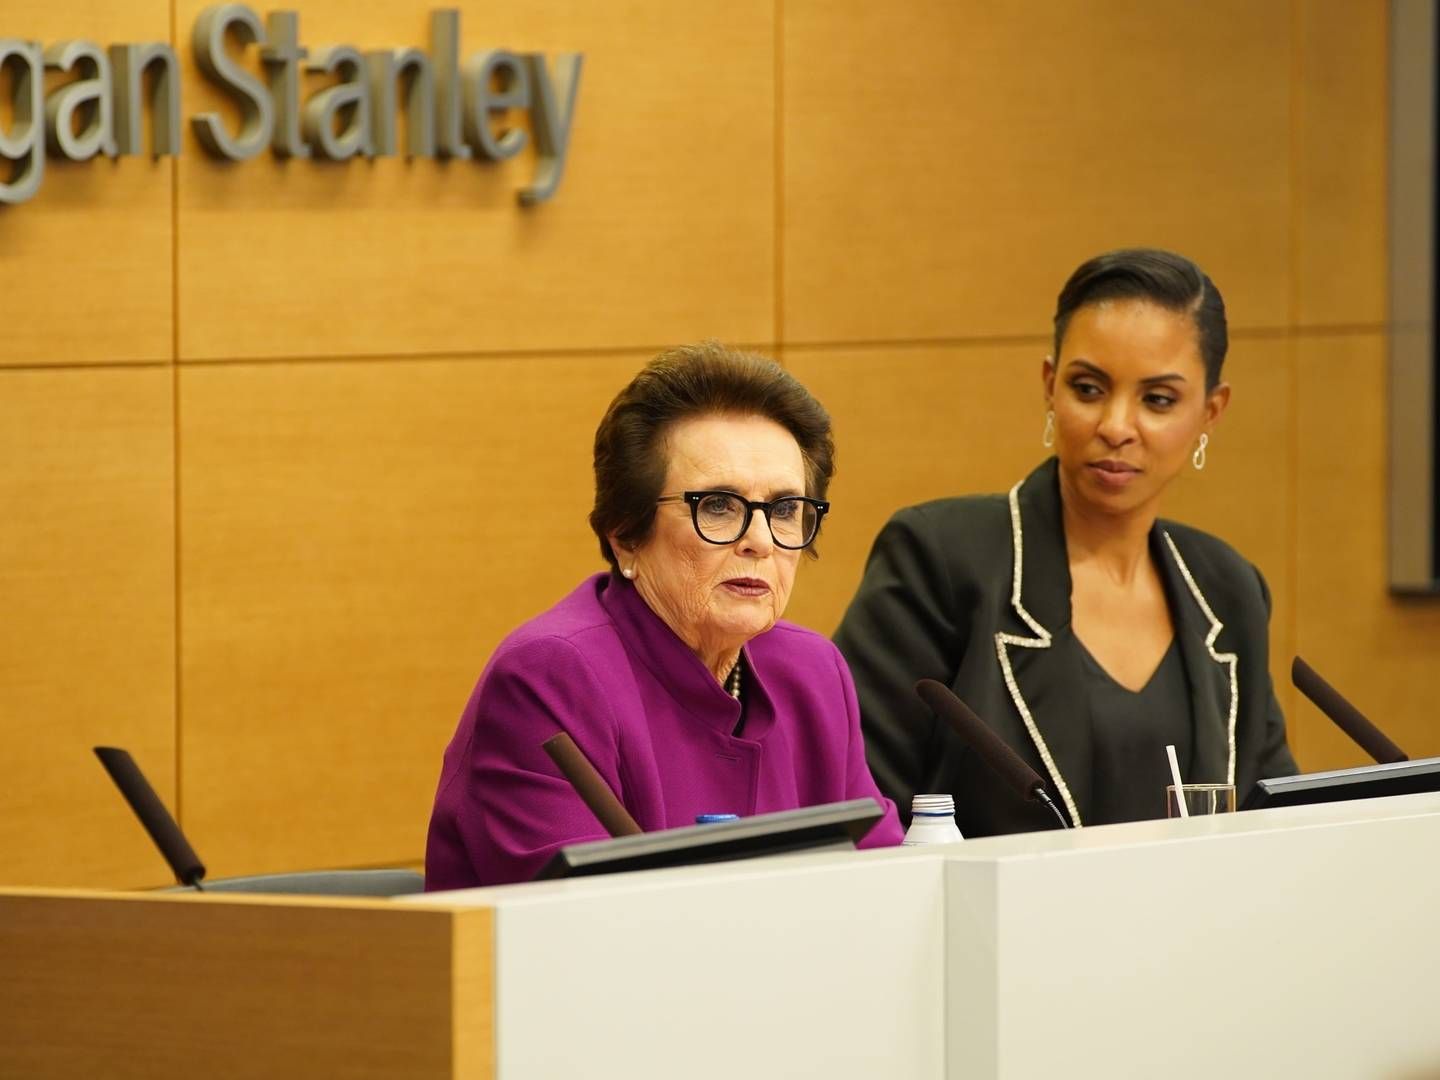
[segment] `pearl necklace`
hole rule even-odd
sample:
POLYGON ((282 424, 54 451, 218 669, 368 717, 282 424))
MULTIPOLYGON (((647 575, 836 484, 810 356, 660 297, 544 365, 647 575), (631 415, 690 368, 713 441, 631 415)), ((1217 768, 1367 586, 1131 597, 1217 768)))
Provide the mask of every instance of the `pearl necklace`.
POLYGON ((738 657, 725 682, 725 687, 727 691, 737 702, 741 702, 741 678, 742 666, 741 659, 738 657))

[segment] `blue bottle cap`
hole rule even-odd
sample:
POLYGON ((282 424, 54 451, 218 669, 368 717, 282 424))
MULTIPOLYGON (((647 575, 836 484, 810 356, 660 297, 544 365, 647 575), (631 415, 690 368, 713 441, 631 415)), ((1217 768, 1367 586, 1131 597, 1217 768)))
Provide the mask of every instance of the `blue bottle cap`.
POLYGON ((738 820, 738 815, 731 813, 715 813, 713 814, 702 814, 696 815, 696 825, 724 822, 738 820))

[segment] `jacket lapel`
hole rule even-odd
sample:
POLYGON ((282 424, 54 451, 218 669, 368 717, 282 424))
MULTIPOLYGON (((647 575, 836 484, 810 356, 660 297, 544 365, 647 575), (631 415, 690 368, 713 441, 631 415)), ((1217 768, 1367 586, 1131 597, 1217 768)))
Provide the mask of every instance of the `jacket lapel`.
POLYGON ((1170 533, 1158 522, 1151 539, 1152 550, 1165 582, 1188 680, 1195 736, 1189 783, 1235 783, 1236 755, 1235 727, 1238 707, 1238 657, 1233 653, 1217 651, 1216 642, 1223 626, 1206 599, 1170 533))
POLYGON ((1069 631, 1071 586, 1058 491, 1057 463, 1052 458, 1008 492, 1013 559, 1010 604, 1015 623, 994 635, 997 657, 1008 694, 1073 826, 1083 825, 1078 806, 1090 800, 1091 721, 1085 706, 1064 689, 1079 686, 1078 654, 1072 649, 1054 649, 1055 635, 1069 631))
MULTIPOLYGON (((1008 492, 1013 561, 1009 606, 1015 622, 995 635, 997 657, 1008 694, 1073 825, 1083 825, 1078 806, 1090 803, 1091 722, 1086 706, 1076 703, 1072 690, 1083 684, 1076 649, 1054 649, 1056 638, 1071 631, 1071 585, 1058 486, 1058 465, 1053 457, 1008 492)), ((1235 728, 1238 706, 1238 656, 1216 649, 1223 627, 1163 522, 1157 522, 1151 534, 1151 549, 1165 583, 1190 688, 1195 739, 1191 770, 1193 782, 1235 782, 1236 756, 1235 728)))

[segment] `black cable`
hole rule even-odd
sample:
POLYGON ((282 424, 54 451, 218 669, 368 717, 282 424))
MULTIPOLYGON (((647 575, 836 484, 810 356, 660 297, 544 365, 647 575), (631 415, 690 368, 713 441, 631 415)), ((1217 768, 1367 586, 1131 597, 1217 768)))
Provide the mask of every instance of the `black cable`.
POLYGON ((1036 789, 1035 798, 1039 801, 1046 805, 1056 817, 1062 828, 1069 829, 1070 825, 1043 788, 1036 789))

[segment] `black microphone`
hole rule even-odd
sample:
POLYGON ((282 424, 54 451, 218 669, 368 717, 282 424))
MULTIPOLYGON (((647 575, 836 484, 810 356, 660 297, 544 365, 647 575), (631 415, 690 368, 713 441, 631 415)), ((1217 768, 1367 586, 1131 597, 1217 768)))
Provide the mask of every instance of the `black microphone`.
POLYGON ((1053 812, 1063 828, 1071 827, 1064 816, 1052 802, 1039 775, 1032 769, 948 687, 936 680, 922 679, 915 686, 916 692, 937 717, 946 721, 980 756, 992 769, 1024 799, 1043 803, 1053 812))
POLYGON ((1403 751, 1327 682, 1307 663, 1297 655, 1293 660, 1291 674, 1293 684, 1337 726, 1378 763, 1388 764, 1410 760, 1408 755, 1403 751))
POLYGON ((207 870, 129 753, 123 749, 108 747, 94 747, 94 752, 121 793, 171 868, 179 883, 204 891, 200 883, 207 870))

